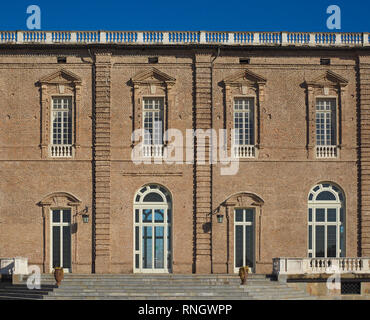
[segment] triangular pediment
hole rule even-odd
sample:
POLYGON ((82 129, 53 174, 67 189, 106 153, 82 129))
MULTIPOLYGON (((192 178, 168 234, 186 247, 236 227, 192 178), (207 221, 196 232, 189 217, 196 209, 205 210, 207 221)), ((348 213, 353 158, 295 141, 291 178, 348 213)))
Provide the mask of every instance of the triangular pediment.
POLYGON ((267 80, 261 76, 252 72, 252 71, 246 69, 238 72, 225 78, 223 82, 228 85, 233 84, 237 84, 245 82, 262 84, 266 83, 267 80))
POLYGON ((337 74, 329 70, 322 75, 316 78, 311 81, 306 82, 308 86, 324 87, 335 86, 339 85, 340 86, 345 86, 348 84, 348 80, 337 74))
POLYGON ((163 72, 162 72, 155 68, 151 68, 140 72, 135 75, 135 76, 131 78, 132 84, 136 84, 159 83, 174 84, 176 80, 176 79, 163 72))
POLYGON ((82 80, 81 79, 80 77, 71 72, 64 69, 61 69, 42 78, 38 81, 42 84, 68 84, 73 83, 80 84, 82 80))

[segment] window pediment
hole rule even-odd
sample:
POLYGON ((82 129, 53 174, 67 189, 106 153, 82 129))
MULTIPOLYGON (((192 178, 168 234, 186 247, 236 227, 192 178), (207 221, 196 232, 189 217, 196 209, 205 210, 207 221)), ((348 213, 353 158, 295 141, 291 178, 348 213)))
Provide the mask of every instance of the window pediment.
POLYGON ((348 80, 347 80, 341 76, 329 70, 326 73, 318 77, 311 81, 306 81, 306 85, 309 87, 321 88, 324 87, 344 87, 348 84, 348 80))
POLYGON ((81 200, 80 200, 76 197, 68 193, 64 192, 58 192, 47 195, 43 200, 42 200, 37 204, 40 206, 53 206, 51 205, 58 206, 77 206, 81 204, 81 200))
POLYGON ((131 78, 131 82, 134 86, 139 85, 145 85, 156 84, 160 85, 171 86, 175 84, 176 79, 163 72, 162 72, 155 68, 150 68, 152 69, 145 70, 140 72, 133 77, 131 78))
POLYGON ((244 207, 253 206, 261 206, 265 203, 264 202, 261 198, 254 194, 245 192, 240 192, 242 193, 238 193, 231 196, 226 200, 222 203, 226 206, 244 207))
POLYGON ((40 79, 39 82, 41 84, 73 84, 80 85, 82 81, 80 77, 71 72, 64 69, 61 69, 40 79))
POLYGON ((243 84, 247 84, 251 85, 260 84, 264 85, 265 84, 267 80, 261 76, 256 74, 251 71, 246 69, 238 72, 230 76, 226 77, 223 81, 226 86, 233 86, 243 84))

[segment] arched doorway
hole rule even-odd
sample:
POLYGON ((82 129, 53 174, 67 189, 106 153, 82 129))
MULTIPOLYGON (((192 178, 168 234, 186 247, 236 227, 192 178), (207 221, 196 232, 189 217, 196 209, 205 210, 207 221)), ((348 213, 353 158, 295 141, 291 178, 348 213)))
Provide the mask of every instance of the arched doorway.
POLYGON ((159 185, 151 184, 143 187, 136 193, 134 201, 134 272, 141 273, 167 273, 171 272, 172 266, 172 233, 171 229, 172 221, 172 199, 170 194, 167 189, 159 185))
POLYGON ((309 194, 308 201, 308 257, 341 257, 345 256, 345 201, 343 191, 338 187, 330 183, 320 183, 312 188, 309 194))

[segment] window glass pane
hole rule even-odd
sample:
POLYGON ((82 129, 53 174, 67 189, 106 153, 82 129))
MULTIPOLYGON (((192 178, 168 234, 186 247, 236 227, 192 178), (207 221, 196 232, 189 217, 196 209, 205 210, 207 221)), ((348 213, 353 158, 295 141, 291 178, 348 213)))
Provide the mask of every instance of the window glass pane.
POLYGON ((171 248, 172 244, 171 243, 171 228, 172 227, 168 226, 167 237, 167 267, 170 271, 172 265, 172 261, 171 248))
POLYGON ((150 209, 143 209, 142 212, 142 222, 145 223, 152 222, 152 210, 150 209))
POLYGON ((138 223, 139 223, 139 209, 135 209, 135 222, 138 223))
POLYGON ((143 227, 142 234, 142 243, 143 249, 142 247, 143 263, 143 268, 152 268, 152 227, 143 227))
POLYGON ((157 193, 153 192, 152 192, 148 194, 144 197, 143 202, 164 202, 164 201, 161 195, 157 193))
POLYGON ((168 223, 170 223, 172 218, 172 215, 171 217, 172 213, 171 209, 167 209, 167 219, 168 223))
POLYGON ((246 209, 245 212, 245 218, 246 220, 244 221, 249 222, 253 222, 254 216, 254 209, 246 209))
POLYGON ((137 225, 135 228, 135 248, 136 252, 138 250, 140 250, 139 245, 139 228, 137 225))
POLYGON ((136 254, 135 257, 135 267, 138 268, 139 268, 139 254, 136 254))
POLYGON ((340 252, 341 250, 340 255, 341 257, 345 257, 346 256, 345 239, 345 229, 343 225, 341 225, 340 228, 340 252))
POLYGON ((164 268, 164 227, 155 227, 155 231, 154 258, 154 267, 159 269, 164 268))
POLYGON ((316 249, 315 256, 318 257, 324 257, 325 255, 325 226, 316 226, 315 235, 315 241, 316 249))
POLYGON ((324 191, 320 193, 319 194, 316 198, 316 200, 327 201, 335 201, 336 199, 333 193, 332 193, 328 191, 324 191))
POLYGON ((309 208, 309 222, 312 222, 312 210, 313 209, 309 208))
POLYGON ((310 224, 309 229, 309 242, 308 240, 309 244, 308 245, 309 249, 312 249, 312 227, 310 224))
POLYGON ((52 217, 53 215, 53 222, 60 222, 60 210, 54 210, 51 212, 53 212, 52 217))
POLYGON ((239 225, 238 225, 236 226, 235 227, 235 267, 237 268, 243 266, 243 226, 239 225))
POLYGON ((327 257, 336 257, 337 238, 336 235, 336 226, 328 226, 327 229, 327 257))
POLYGON ((321 208, 316 208, 315 213, 316 211, 316 222, 324 222, 325 220, 325 209, 321 208))
POLYGON ((246 232, 246 245, 246 265, 253 269, 254 265, 254 240, 253 225, 251 226, 245 226, 246 232))
POLYGON ((342 222, 343 224, 344 220, 344 212, 343 208, 340 208, 340 222, 342 222))
POLYGON ((336 222, 337 210, 337 209, 332 208, 328 208, 327 211, 327 221, 330 222, 336 222))
POLYGON ((155 222, 164 222, 164 209, 155 209, 155 222))
POLYGON ((171 250, 171 228, 172 227, 168 226, 167 236, 168 242, 167 246, 167 250, 171 250))
POLYGON ((243 209, 235 209, 235 221, 238 222, 242 222, 243 220, 243 209))
POLYGON ((63 267, 66 268, 70 268, 71 266, 71 239, 70 226, 63 226, 63 267))
POLYGON ((64 210, 63 211, 63 222, 66 223, 71 223, 71 211, 70 209, 66 209, 64 210))
POLYGON ((53 226, 52 230, 53 248, 53 268, 57 267, 61 267, 60 262, 61 264, 60 255, 60 246, 61 248, 60 241, 60 227, 58 226, 53 226))

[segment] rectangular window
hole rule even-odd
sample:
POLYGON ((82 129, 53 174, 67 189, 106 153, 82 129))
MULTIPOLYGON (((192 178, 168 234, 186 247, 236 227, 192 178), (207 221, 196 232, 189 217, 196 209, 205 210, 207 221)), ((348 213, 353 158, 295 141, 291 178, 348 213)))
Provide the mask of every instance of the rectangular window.
POLYGON ((164 120, 164 98, 159 97, 155 98, 143 98, 143 118, 144 138, 143 145, 144 143, 144 156, 162 156, 163 144, 164 120))
POLYGON ((52 142, 54 145, 59 144, 69 145, 72 144, 72 97, 53 97, 52 116, 52 142))
POLYGON ((324 98, 318 98, 316 102, 316 146, 333 146, 337 144, 336 129, 337 125, 336 124, 336 99, 332 98, 328 99, 324 98))
POLYGON ((72 137, 73 127, 72 96, 59 96, 52 98, 52 108, 51 115, 52 119, 51 128, 51 138, 50 155, 53 157, 72 157, 72 137))
POLYGON ((233 143, 234 157, 239 158, 251 158, 255 157, 255 121, 254 119, 255 115, 254 98, 235 98, 234 101, 234 110, 233 114, 234 126, 234 138, 233 143))
POLYGON ((234 100, 234 123, 235 137, 234 141, 235 145, 254 145, 254 98, 238 98, 234 100))

